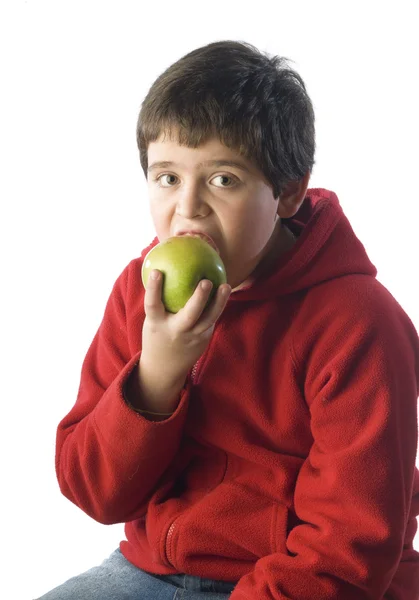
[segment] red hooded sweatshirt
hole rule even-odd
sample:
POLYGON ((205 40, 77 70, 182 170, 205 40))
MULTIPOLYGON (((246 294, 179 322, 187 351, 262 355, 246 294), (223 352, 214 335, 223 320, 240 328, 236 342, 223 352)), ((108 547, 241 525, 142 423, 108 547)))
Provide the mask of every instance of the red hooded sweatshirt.
POLYGON ((77 402, 57 428, 56 472, 62 493, 95 520, 105 524, 125 523, 126 541, 121 542, 121 552, 133 564, 154 574, 182 573, 237 583, 230 600, 419 600, 419 553, 412 549, 419 511, 419 473, 415 466, 417 446, 417 403, 419 380, 419 347, 417 331, 403 309, 376 277, 376 271, 345 216, 333 191, 310 189, 299 212, 287 224, 299 238, 293 248, 251 286, 232 293, 206 351, 189 374, 176 412, 165 421, 151 422, 130 408, 124 398, 124 385, 140 358, 144 313, 141 268, 144 257, 157 239, 127 266, 114 284, 102 321, 84 360, 77 402))

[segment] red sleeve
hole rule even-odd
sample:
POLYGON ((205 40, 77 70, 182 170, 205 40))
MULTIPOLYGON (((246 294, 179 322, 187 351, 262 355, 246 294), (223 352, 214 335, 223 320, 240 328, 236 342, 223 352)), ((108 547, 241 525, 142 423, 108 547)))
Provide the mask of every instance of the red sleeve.
MULTIPOLYGON (((412 547, 412 540, 417 527, 418 473, 415 467, 417 444, 417 406, 419 371, 418 337, 406 315, 383 292, 381 298, 371 304, 366 297, 358 306, 348 308, 353 318, 333 318, 326 308, 315 329, 306 327, 304 343, 296 344, 296 372, 311 416, 312 448, 300 471, 296 484, 294 500, 296 513, 301 522, 290 531, 287 540, 287 554, 273 554, 260 559, 252 572, 241 579, 231 595, 232 600, 381 600, 391 583, 404 551, 417 564, 408 570, 398 600, 414 600, 417 596, 418 558, 412 547), (415 509, 412 502, 412 490, 416 495, 415 509)), ((311 304, 312 315, 323 309, 311 304)))
POLYGON ((160 477, 171 461, 179 446, 186 414, 188 392, 184 390, 177 410, 169 419, 159 422, 148 421, 129 407, 123 398, 123 387, 133 368, 137 365, 141 352, 141 327, 130 321, 130 309, 127 302, 140 292, 130 289, 132 261, 116 281, 107 303, 103 319, 83 362, 79 390, 75 405, 58 426, 56 442, 56 472, 60 488, 63 494, 95 520, 105 524, 121 523, 136 519, 146 511, 146 503, 160 477), (128 331, 132 332, 134 328, 138 329, 138 350, 134 354, 130 349, 128 331))

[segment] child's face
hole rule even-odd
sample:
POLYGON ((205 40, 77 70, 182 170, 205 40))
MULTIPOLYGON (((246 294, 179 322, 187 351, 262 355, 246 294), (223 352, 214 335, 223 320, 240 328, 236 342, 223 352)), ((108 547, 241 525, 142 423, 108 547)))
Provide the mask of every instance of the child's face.
POLYGON ((151 214, 159 242, 186 230, 197 230, 208 234, 216 244, 226 268, 228 282, 234 289, 248 277, 272 246, 273 234, 277 224, 277 211, 278 201, 274 198, 271 188, 261 172, 251 163, 216 139, 212 139, 196 149, 178 145, 177 141, 162 138, 149 144, 148 151, 148 172, 147 176, 151 214), (244 167, 222 164, 227 161, 233 161, 244 167), (171 164, 159 166, 155 164, 165 161, 171 164), (209 161, 219 161, 218 165, 205 163, 209 161))

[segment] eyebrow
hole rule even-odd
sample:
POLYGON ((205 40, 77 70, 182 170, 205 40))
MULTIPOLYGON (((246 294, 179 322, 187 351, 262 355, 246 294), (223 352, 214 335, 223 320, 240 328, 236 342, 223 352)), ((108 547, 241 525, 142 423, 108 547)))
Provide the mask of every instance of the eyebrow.
MULTIPOLYGON (((210 160, 202 162, 197 165, 198 168, 203 167, 212 166, 221 167, 228 166, 237 168, 242 170, 248 173, 250 173, 249 169, 246 166, 239 162, 228 160, 220 159, 222 160, 210 160)), ((160 168, 179 167, 180 165, 171 161, 158 161, 151 164, 147 171, 151 171, 155 169, 160 168)))

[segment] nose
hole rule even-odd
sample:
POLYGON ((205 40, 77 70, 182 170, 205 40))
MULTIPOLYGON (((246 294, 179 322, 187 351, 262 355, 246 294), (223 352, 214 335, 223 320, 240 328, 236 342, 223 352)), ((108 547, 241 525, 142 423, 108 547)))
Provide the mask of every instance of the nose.
POLYGON ((185 219, 191 219, 206 216, 208 212, 208 207, 205 202, 202 190, 197 182, 192 182, 185 185, 178 191, 177 200, 176 213, 181 217, 185 219))

